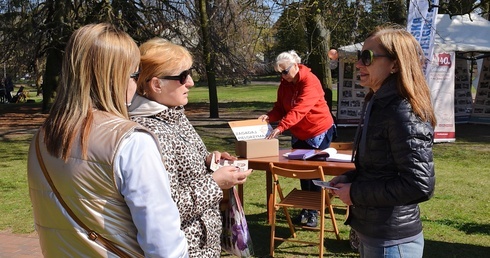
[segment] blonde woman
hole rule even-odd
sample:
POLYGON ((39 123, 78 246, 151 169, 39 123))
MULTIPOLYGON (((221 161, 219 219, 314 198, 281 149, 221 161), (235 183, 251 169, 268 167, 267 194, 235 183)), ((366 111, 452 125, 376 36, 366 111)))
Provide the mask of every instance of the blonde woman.
POLYGON ((127 34, 108 24, 94 24, 84 26, 73 33, 67 45, 63 62, 61 80, 51 112, 31 143, 28 160, 28 179, 30 195, 33 206, 35 224, 44 257, 117 257, 98 241, 89 240, 87 231, 69 215, 54 193, 59 192, 61 198, 78 219, 89 228, 107 239, 130 257, 187 257, 187 244, 184 234, 180 229, 178 210, 170 195, 170 185, 155 138, 147 130, 128 119, 127 106, 136 91, 135 73, 138 69, 140 55, 136 44, 127 34), (47 173, 52 180, 55 190, 48 183, 39 163, 44 163, 47 173), (36 144, 39 144, 40 158, 36 155, 36 144))
MULTIPOLYGON (((215 151, 210 153, 184 113, 184 107, 188 102, 188 95, 194 84, 191 74, 193 59, 188 50, 181 46, 160 38, 156 38, 143 43, 140 47, 141 54, 140 73, 138 83, 138 93, 135 97, 130 108, 131 119, 145 126, 157 136, 159 140, 165 166, 169 172, 173 199, 177 203, 181 218, 181 227, 184 231, 188 240, 190 257, 220 257, 221 250, 220 239, 222 224, 219 209, 219 204, 223 196, 222 189, 228 189, 237 184, 243 184, 252 171, 241 171, 235 166, 225 166, 213 172, 210 168, 213 154, 217 163, 221 159, 237 159, 228 153, 215 151)), ((167 223, 162 217, 161 223, 167 223)))

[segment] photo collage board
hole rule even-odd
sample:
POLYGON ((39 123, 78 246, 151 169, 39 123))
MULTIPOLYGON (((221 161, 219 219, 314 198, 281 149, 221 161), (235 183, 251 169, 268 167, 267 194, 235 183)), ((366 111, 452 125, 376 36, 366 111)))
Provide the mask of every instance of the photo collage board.
POLYGON ((357 125, 361 116, 362 107, 364 103, 364 99, 370 88, 360 86, 358 78, 358 71, 353 62, 340 62, 339 72, 344 76, 340 76, 338 88, 338 99, 337 116, 338 124, 343 125, 357 125))
POLYGON ((471 116, 470 121, 477 123, 486 123, 490 124, 490 56, 483 59, 482 67, 480 73, 479 84, 476 93, 475 99, 471 116))
POLYGON ((466 59, 460 59, 456 58, 455 74, 455 78, 454 105, 455 123, 468 123, 472 109, 471 81, 468 62, 466 59))

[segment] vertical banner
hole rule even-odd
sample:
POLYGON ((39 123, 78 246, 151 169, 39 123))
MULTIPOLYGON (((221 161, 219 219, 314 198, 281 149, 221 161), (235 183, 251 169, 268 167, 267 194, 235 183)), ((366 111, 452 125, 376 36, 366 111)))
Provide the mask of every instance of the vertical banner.
POLYGON ((409 12, 407 23, 407 29, 415 38, 419 42, 424 53, 425 61, 423 68, 424 73, 431 92, 432 101, 437 120, 437 124, 434 129, 435 133, 434 142, 446 142, 455 141, 454 98, 454 90, 455 52, 447 53, 440 50, 434 50, 434 40, 436 29, 436 22, 439 0, 410 0, 409 12))
POLYGON ((434 129, 434 142, 455 142, 455 97, 455 52, 446 52, 435 45, 433 61, 429 67, 427 80, 430 87, 432 102, 437 121, 436 127, 434 129))
POLYGON ((436 29, 436 24, 435 22, 437 15, 438 8, 433 6, 438 6, 440 0, 410 0, 409 12, 408 16, 407 25, 407 31, 411 33, 420 44, 424 53, 425 59, 425 63, 423 69, 427 79, 429 67, 431 63, 433 54, 434 36, 436 29))

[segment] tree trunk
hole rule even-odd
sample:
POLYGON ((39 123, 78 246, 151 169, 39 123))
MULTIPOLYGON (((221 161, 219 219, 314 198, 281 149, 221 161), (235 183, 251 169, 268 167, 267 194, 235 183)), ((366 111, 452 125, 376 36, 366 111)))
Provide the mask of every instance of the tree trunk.
POLYGON ((59 77, 60 72, 60 68, 62 65, 62 55, 61 51, 57 48, 51 48, 48 52, 47 56, 46 67, 43 82, 42 88, 43 94, 43 99, 42 112, 46 113, 50 110, 50 105, 54 96, 54 93, 56 89, 59 77))
POLYGON ((214 54, 211 47, 210 34, 209 18, 207 12, 207 1, 203 0, 199 0, 199 9, 201 21, 201 29, 203 44, 203 57, 205 64, 206 73, 207 77, 209 94, 210 106, 210 118, 219 118, 218 102, 217 93, 216 79, 215 66, 215 61, 214 54))
POLYGON ((330 40, 330 31, 325 27, 324 20, 321 13, 318 13, 317 10, 322 10, 313 6, 311 14, 307 17, 308 42, 310 42, 310 55, 308 61, 308 63, 313 72, 320 80, 325 93, 325 99, 331 111, 332 109, 333 96, 332 91, 332 79, 330 67, 329 65, 330 61, 328 57, 328 53, 330 40))
POLYGON ((61 71, 63 54, 62 52, 63 46, 67 43, 60 40, 65 38, 63 33, 69 33, 59 24, 63 24, 63 19, 65 8, 65 3, 61 0, 51 0, 46 3, 49 10, 47 18, 47 27, 51 32, 50 39, 51 37, 50 47, 47 52, 46 67, 43 83, 43 100, 42 111, 46 113, 49 109, 56 90, 59 77, 61 71))

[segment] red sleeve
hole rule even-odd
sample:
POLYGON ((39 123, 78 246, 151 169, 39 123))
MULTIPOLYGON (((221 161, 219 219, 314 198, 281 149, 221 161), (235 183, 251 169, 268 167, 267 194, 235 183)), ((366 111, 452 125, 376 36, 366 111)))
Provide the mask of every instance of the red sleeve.
POLYGON ((278 89, 276 102, 275 102, 272 110, 267 113, 267 115, 269 118, 269 122, 274 122, 278 121, 283 118, 286 113, 286 111, 283 102, 285 100, 284 87, 286 87, 283 82, 283 80, 282 79, 278 89))

